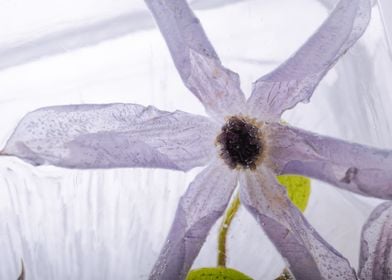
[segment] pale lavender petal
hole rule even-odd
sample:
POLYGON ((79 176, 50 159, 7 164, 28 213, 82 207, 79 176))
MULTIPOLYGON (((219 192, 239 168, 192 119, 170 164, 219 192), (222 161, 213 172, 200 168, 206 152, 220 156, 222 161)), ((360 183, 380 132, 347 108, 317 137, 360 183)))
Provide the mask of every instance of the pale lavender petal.
POLYGON ((310 98, 316 87, 320 81, 327 72, 336 62, 358 39, 362 35, 368 24, 370 18, 371 8, 369 0, 340 0, 336 7, 330 15, 313 36, 291 57, 272 72, 260 78, 254 83, 252 95, 248 101, 252 114, 268 120, 279 120, 282 113, 286 110, 294 107, 298 102, 307 102, 310 98))
POLYGON ((215 51, 207 38, 198 18, 193 13, 185 0, 145 0, 151 10, 168 46, 177 69, 184 83, 195 95, 203 104, 209 114, 221 120, 224 116, 236 114, 243 110, 245 102, 245 98, 240 88, 240 82, 237 74, 223 67, 215 51))
POLYGON ((359 263, 359 278, 365 280, 383 280, 392 279, 392 202, 388 201, 381 204, 373 211, 363 227, 361 239, 361 247, 359 263))
POLYGON ((290 270, 297 279, 355 279, 355 273, 347 260, 324 240, 310 225, 299 210, 291 202, 287 196, 285 188, 280 185, 276 180, 275 176, 270 169, 262 166, 257 171, 247 171, 240 176, 240 198, 242 203, 256 219, 288 264, 290 270))
POLYGON ((327 182, 336 186, 362 195, 376 197, 386 199, 392 199, 392 151, 379 149, 352 143, 328 137, 322 136, 289 126, 275 124, 269 125, 269 145, 268 149, 271 162, 277 173, 282 174, 298 174, 307 176, 327 182))
POLYGON ((106 105, 75 105, 48 107, 27 114, 20 122, 1 154, 16 156, 35 165, 49 164, 69 168, 103 168, 126 167, 152 167, 185 170, 206 164, 210 159, 215 151, 214 143, 217 127, 207 118, 178 111, 172 113, 159 110, 151 106, 147 107, 133 104, 110 104, 106 105))
POLYGON ((237 171, 232 171, 218 159, 204 169, 195 179, 190 185, 185 194, 181 197, 171 229, 166 242, 154 267, 149 278, 156 280, 167 279, 180 280, 185 278, 201 248, 212 226, 225 210, 233 192, 237 184, 237 171))

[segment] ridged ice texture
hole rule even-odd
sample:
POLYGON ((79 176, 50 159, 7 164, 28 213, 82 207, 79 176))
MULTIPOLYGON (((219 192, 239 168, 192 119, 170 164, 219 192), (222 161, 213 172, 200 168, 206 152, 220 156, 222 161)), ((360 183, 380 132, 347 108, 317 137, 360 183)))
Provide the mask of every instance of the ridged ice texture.
POLYGON ((240 177, 240 197, 243 204, 250 212, 264 230, 288 264, 290 270, 297 279, 304 280, 327 279, 356 279, 355 274, 348 261, 322 238, 312 227, 307 221, 302 214, 291 202, 288 198, 285 189, 276 180, 275 176, 272 171, 264 167, 259 167, 257 172, 245 171, 240 177))
POLYGON ((387 199, 392 199, 392 151, 379 149, 319 135, 296 128, 284 125, 275 124, 271 124, 268 129, 272 140, 270 141, 269 146, 270 158, 277 173, 282 174, 298 174, 307 176, 327 182, 333 185, 362 195, 387 199))
POLYGON ((251 113, 267 120, 271 119, 278 120, 284 111, 293 108, 298 102, 307 102, 313 93, 315 88, 327 72, 337 61, 357 40, 362 35, 366 28, 370 19, 370 4, 369 0, 340 0, 331 14, 313 36, 309 38, 305 44, 291 57, 282 64, 274 71, 260 78, 254 83, 252 94, 248 102, 251 107, 251 113))
POLYGON ((83 169, 125 167, 149 167, 166 168, 180 170, 188 170, 194 167, 206 164, 214 153, 214 138, 217 127, 206 118, 178 111, 172 113, 159 110, 151 106, 147 107, 131 104, 110 104, 108 105, 76 105, 47 107, 30 113, 23 118, 1 153, 16 156, 36 165, 49 164, 62 167, 83 169))
POLYGON ((190 185, 187 191, 181 198, 179 202, 174 220, 168 236, 163 248, 150 276, 150 280, 157 280, 172 279, 180 280, 185 278, 208 234, 211 228, 216 221, 223 213, 227 206, 233 191, 237 184, 237 171, 232 171, 219 160, 216 160, 204 169, 195 179, 190 185))
POLYGON ((364 225, 362 230, 361 247, 359 263, 359 278, 362 280, 385 280, 392 279, 392 202, 388 201, 381 204, 373 211, 364 225))
POLYGON ((244 110, 245 98, 240 88, 239 75, 223 67, 214 49, 207 38, 198 18, 193 13, 185 0, 145 0, 151 10, 163 36, 168 46, 177 69, 184 83, 190 90, 201 102, 205 106, 207 113, 221 121, 227 115, 234 115, 244 110))

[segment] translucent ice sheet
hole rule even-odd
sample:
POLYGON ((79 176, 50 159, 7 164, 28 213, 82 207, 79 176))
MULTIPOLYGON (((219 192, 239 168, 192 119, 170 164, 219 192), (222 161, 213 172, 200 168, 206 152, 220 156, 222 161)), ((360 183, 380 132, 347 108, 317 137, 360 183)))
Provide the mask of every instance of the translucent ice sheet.
MULTIPOLYGON (((199 169, 186 173, 163 170, 123 169, 85 171, 46 167, 33 167, 17 159, 0 157, 0 279, 16 279, 20 271, 20 259, 24 260, 27 280, 66 279, 146 279, 169 230, 179 198, 199 169)), ((161 109, 172 111, 177 109, 198 114, 205 114, 197 99, 186 90, 176 72, 168 51, 143 1, 125 0, 12 1, 0 0, 0 148, 4 145, 19 120, 28 112, 43 106, 66 104, 122 102, 156 106, 161 109)), ((370 26, 362 38, 339 62, 321 83, 309 104, 298 106, 284 115, 284 119, 293 125, 327 135, 374 146, 392 149, 392 94, 391 21, 391 7, 387 0, 374 6, 370 26)), ((281 63, 314 32, 328 13, 332 0, 193 0, 191 4, 225 65, 240 74, 243 91, 249 95, 252 82, 281 63)), ((313 188, 309 206, 305 215, 322 236, 357 267, 361 226, 379 200, 360 197, 313 180, 313 188)), ((251 216, 242 209, 233 223, 228 242, 228 266, 233 267, 257 279, 272 279, 282 272, 284 262, 251 216)), ((216 266, 217 226, 212 231, 194 266, 216 266)))

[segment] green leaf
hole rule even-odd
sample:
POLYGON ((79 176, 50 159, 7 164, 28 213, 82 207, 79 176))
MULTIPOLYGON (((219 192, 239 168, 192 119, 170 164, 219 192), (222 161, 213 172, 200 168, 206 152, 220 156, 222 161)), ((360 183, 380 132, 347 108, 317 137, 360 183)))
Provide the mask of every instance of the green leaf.
POLYGON ((253 280, 253 279, 238 271, 233 269, 222 267, 217 267, 213 268, 202 268, 190 271, 186 279, 187 280, 253 280))
POLYGON ((297 175, 281 175, 277 177, 279 183, 286 187, 289 197, 294 204, 303 212, 306 208, 310 196, 311 190, 311 184, 309 178, 297 175))

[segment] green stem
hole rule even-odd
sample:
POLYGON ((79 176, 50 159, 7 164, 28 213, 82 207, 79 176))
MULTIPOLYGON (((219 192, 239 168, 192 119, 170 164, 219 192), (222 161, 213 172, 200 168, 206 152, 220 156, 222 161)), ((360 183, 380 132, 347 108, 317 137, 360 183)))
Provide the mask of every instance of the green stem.
POLYGON ((239 195, 237 194, 234 199, 231 203, 230 206, 227 211, 224 219, 220 227, 218 238, 218 266, 226 267, 226 250, 227 234, 232 221, 239 208, 240 204, 239 195))

